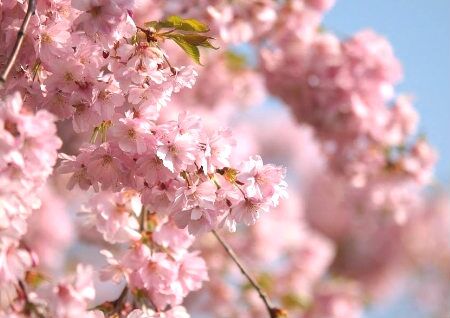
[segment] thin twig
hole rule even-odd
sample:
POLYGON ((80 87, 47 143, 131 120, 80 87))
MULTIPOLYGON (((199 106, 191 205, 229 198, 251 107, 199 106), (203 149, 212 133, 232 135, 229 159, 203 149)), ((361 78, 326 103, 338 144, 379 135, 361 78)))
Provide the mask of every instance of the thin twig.
POLYGON ((252 286, 257 292, 259 296, 262 300, 269 313, 270 318, 274 318, 287 317, 287 316, 284 310, 274 307, 271 302, 269 297, 267 295, 262 289, 254 278, 250 274, 245 268, 234 251, 222 238, 215 230, 212 230, 212 233, 223 247, 227 253, 238 267, 241 272, 246 278, 252 286))
POLYGON ((148 218, 147 214, 147 210, 145 207, 145 205, 142 205, 141 210, 139 217, 139 228, 140 232, 146 231, 147 229, 147 218, 148 218))
POLYGON ((25 302, 24 313, 24 314, 29 315, 33 313, 36 314, 37 317, 41 318, 45 318, 45 316, 39 311, 37 307, 34 303, 30 301, 24 282, 20 280, 19 279, 18 283, 20 290, 20 291, 25 302))
POLYGON ((21 291, 23 295, 21 296, 23 296, 26 303, 30 303, 29 302, 28 294, 26 290, 25 285, 20 279, 18 282, 18 283, 20 290, 21 291))
POLYGON ((120 312, 120 309, 123 304, 124 300, 125 301, 128 294, 128 287, 126 284, 118 298, 113 302, 114 308, 117 311, 115 312, 120 312))
POLYGON ((120 310, 127 298, 129 290, 128 285, 125 285, 117 299, 113 301, 106 301, 94 307, 88 309, 87 311, 100 310, 112 311, 115 313, 120 313, 120 310))
POLYGON ((172 66, 165 53, 163 51, 162 55, 163 53, 163 57, 166 62, 167 63, 172 74, 174 77, 177 73, 177 70, 172 66))
POLYGON ((7 79, 9 74, 14 66, 15 63, 22 45, 25 38, 25 34, 32 15, 34 14, 36 5, 36 0, 28 0, 28 6, 26 14, 17 35, 16 41, 10 56, 9 57, 6 66, 4 70, 0 76, 0 88, 2 88, 5 83, 7 79))

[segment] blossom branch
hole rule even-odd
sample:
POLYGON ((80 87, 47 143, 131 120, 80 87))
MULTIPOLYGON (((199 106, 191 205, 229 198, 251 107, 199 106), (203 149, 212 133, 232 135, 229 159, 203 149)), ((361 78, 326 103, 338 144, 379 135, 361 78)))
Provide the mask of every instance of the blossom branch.
POLYGON ((2 88, 6 81, 14 65, 25 38, 25 34, 32 15, 34 14, 36 5, 36 0, 28 0, 28 6, 27 11, 21 26, 18 32, 15 44, 7 62, 4 70, 0 76, 0 88, 2 88))
POLYGON ((282 309, 273 306, 270 299, 267 295, 262 289, 254 278, 250 274, 244 266, 232 248, 222 238, 215 230, 211 230, 213 234, 225 250, 228 255, 230 256, 233 261, 238 267, 241 272, 246 278, 252 286, 257 292, 259 296, 262 300, 269 313, 270 318, 276 318, 287 317, 287 313, 282 309))

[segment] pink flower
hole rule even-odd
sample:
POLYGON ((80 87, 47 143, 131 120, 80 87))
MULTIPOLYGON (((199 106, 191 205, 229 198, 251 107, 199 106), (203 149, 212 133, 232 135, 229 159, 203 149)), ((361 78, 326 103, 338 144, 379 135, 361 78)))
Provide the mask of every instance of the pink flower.
POLYGON ((399 96, 396 100, 394 105, 391 109, 390 114, 390 119, 386 126, 387 132, 378 134, 375 138, 379 138, 380 135, 385 138, 385 142, 393 146, 401 144, 405 142, 409 136, 411 136, 416 130, 419 118, 417 113, 413 106, 411 99, 407 96, 399 96))
POLYGON ((115 113, 116 108, 122 106, 125 101, 125 97, 121 93, 120 87, 117 87, 117 83, 100 83, 96 86, 98 91, 95 100, 93 104, 93 109, 99 114, 102 121, 112 120, 115 113))
POLYGON ((38 208, 40 204, 38 193, 50 174, 57 157, 57 150, 61 145, 61 141, 56 135, 56 127, 54 123, 55 118, 45 110, 41 110, 34 114, 30 113, 22 104, 22 100, 19 93, 12 95, 7 95, 0 103, 0 186, 0 229, 3 234, 13 237, 19 237, 26 233, 26 221, 32 210, 38 208))
POLYGON ((38 293, 48 301, 48 306, 49 314, 53 317, 59 317, 72 318, 83 317, 87 310, 88 302, 93 300, 95 296, 95 291, 92 280, 93 276, 92 268, 78 265, 75 274, 72 276, 64 279, 54 286, 45 286, 40 289, 38 293))
POLYGON ((174 210, 176 211, 173 216, 176 223, 180 228, 188 227, 190 233, 193 234, 203 233, 213 228, 217 223, 218 213, 214 205, 216 198, 217 187, 212 181, 209 180, 189 185, 185 188, 181 188, 176 196, 174 204, 174 210))
POLYGON ((257 200, 258 199, 245 199, 231 210, 230 218, 232 222, 231 225, 230 225, 232 230, 234 227, 233 222, 242 223, 246 225, 254 225, 259 218, 261 212, 268 212, 269 208, 268 204, 257 200))
POLYGON ((326 11, 330 9, 334 4, 335 0, 306 0, 306 4, 317 10, 322 11, 326 11))
POLYGON ((62 268, 65 253, 74 240, 74 226, 68 210, 68 205, 64 197, 48 185, 45 187, 39 196, 42 203, 39 209, 33 212, 28 220, 28 230, 24 238, 23 238, 27 247, 36 253, 39 260, 39 267, 46 270, 50 270, 54 271, 62 268))
POLYGON ((168 304, 175 304, 180 303, 182 296, 182 290, 176 283, 178 273, 178 269, 176 263, 168 259, 167 255, 164 253, 153 253, 150 257, 147 264, 142 267, 139 271, 139 276, 142 282, 142 286, 147 291, 148 295, 157 308, 164 308, 168 304))
POLYGON ((120 119, 118 123, 114 124, 110 131, 111 132, 111 136, 114 140, 118 142, 120 149, 126 152, 142 154, 148 150, 146 149, 152 150, 155 146, 155 142, 153 137, 150 132, 151 124, 147 121, 136 118, 134 119, 129 117, 120 119))
POLYGON ((75 108, 72 105, 72 100, 71 95, 57 88, 56 87, 54 91, 50 91, 47 97, 43 102, 42 107, 48 110, 55 115, 60 119, 64 119, 71 118, 75 112, 75 108))
POLYGON ((84 211, 90 219, 88 222, 95 226, 102 235, 105 240, 111 243, 132 241, 141 239, 137 218, 140 212, 141 204, 139 199, 133 192, 123 192, 115 193, 101 192, 92 197, 88 204, 84 206, 84 211))
POLYGON ((140 310, 142 309, 137 309, 132 311, 127 317, 128 318, 190 318, 190 316, 187 312, 185 308, 181 306, 176 306, 164 312, 160 311, 156 312, 150 309, 140 310))
POLYGON ((151 251, 149 247, 140 241, 135 241, 126 252, 122 258, 121 263, 124 267, 130 269, 134 271, 138 271, 142 269, 147 263, 151 255, 151 251))
POLYGON ((361 298, 362 297, 361 292, 357 285, 348 284, 343 288, 336 284, 329 284, 320 287, 315 296, 315 300, 313 305, 306 315, 305 318, 319 318, 323 317, 338 318, 356 318, 361 317, 362 313, 361 298))
POLYGON ((142 201, 147 207, 153 211, 156 211, 157 215, 165 216, 169 215, 173 210, 173 202, 174 202, 177 189, 180 187, 180 181, 174 179, 167 182, 158 184, 152 187, 145 187, 141 189, 142 197, 141 196, 142 201))
POLYGON ((170 283, 176 279, 177 271, 175 264, 170 261, 164 253, 154 253, 150 255, 147 264, 140 269, 141 276, 145 288, 149 289, 154 288, 169 287, 170 283))
POLYGON ((173 91, 176 93, 181 92, 179 91, 183 88, 188 88, 192 89, 196 81, 198 74, 195 69, 191 66, 184 67, 184 66, 179 69, 176 70, 176 75, 173 77, 174 81, 174 86, 173 91))
POLYGON ((62 159, 61 165, 57 168, 59 173, 64 174, 72 173, 72 174, 67 184, 67 188, 70 190, 74 188, 75 185, 77 185, 83 190, 88 190, 92 185, 97 192, 98 190, 98 183, 91 180, 87 171, 87 166, 90 161, 91 155, 93 148, 91 147, 86 149, 81 149, 80 153, 77 157, 64 154, 63 153, 59 154, 59 158, 62 159))
POLYGON ((401 164, 404 170, 408 173, 412 175, 417 182, 424 184, 428 183, 432 180, 434 166, 437 160, 437 156, 436 152, 428 142, 423 138, 419 138, 413 145, 411 149, 411 153, 401 159, 401 164))
POLYGON ((188 210, 177 211, 173 215, 174 220, 178 227, 182 229, 187 227, 190 234, 195 235, 201 234, 209 231, 215 227, 218 223, 221 212, 213 209, 202 208, 198 206, 188 210))
POLYGON ((100 118, 99 114, 95 111, 88 100, 80 99, 76 96, 73 95, 72 107, 74 108, 73 121, 73 125, 74 131, 78 133, 85 132, 89 131, 100 123, 100 118))
POLYGON ((192 244, 195 238, 187 232, 189 231, 182 229, 178 228, 173 221, 168 222, 163 224, 158 230, 153 233, 153 238, 156 243, 164 248, 169 249, 175 252, 175 254, 184 253, 192 244))
POLYGON ((197 150, 191 136, 187 134, 179 135, 181 134, 171 134, 175 136, 168 136, 164 139, 159 139, 157 145, 157 150, 156 155, 163 161, 163 165, 168 168, 172 172, 179 172, 187 169, 187 167, 195 162, 195 155, 197 150))
POLYGON ((237 177, 238 181, 242 183, 244 191, 249 197, 261 200, 270 200, 272 205, 274 206, 278 205, 279 198, 287 197, 286 187, 287 189, 287 184, 284 180, 285 174, 285 169, 271 165, 264 165, 260 156, 250 157, 250 159, 242 164, 241 171, 237 177))
POLYGON ((180 282, 184 292, 186 296, 189 292, 197 290, 201 288, 203 282, 208 280, 207 267, 205 261, 200 257, 198 252, 186 253, 181 260, 181 262, 178 274, 178 281, 180 282))
POLYGON ((19 280, 23 280, 25 276, 25 272, 30 269, 33 264, 32 258, 29 252, 20 248, 19 247, 19 242, 13 239, 6 237, 1 236, 0 239, 0 282, 3 284, 16 284, 19 280))
POLYGON ((215 182, 209 180, 203 181, 198 180, 194 183, 185 187, 179 189, 175 199, 174 205, 184 210, 190 209, 195 207, 208 208, 213 208, 216 197, 217 186, 213 183, 215 182))
POLYGON ((162 53, 146 42, 139 42, 136 46, 125 43, 123 43, 117 50, 118 57, 127 65, 116 65, 118 68, 117 72, 119 76, 119 80, 123 85, 128 84, 136 84, 140 85, 145 83, 149 79, 155 84, 161 84, 167 80, 167 75, 158 67, 162 62, 162 53))
POLYGON ((165 183, 176 176, 167 168, 163 165, 163 161, 159 158, 153 155, 143 155, 145 156, 140 156, 136 163, 136 173, 144 178, 148 185, 150 186, 154 185, 158 182, 165 183))
POLYGON ((106 281, 110 280, 117 284, 121 282, 123 278, 128 276, 131 271, 119 261, 115 259, 113 254, 107 250, 101 250, 100 253, 105 256, 107 261, 108 265, 101 269, 99 273, 100 280, 106 281))
POLYGON ((220 130, 208 139, 205 143, 206 147, 205 151, 204 162, 202 162, 202 167, 204 168, 205 172, 210 173, 216 169, 220 169, 230 166, 230 159, 234 144, 234 140, 232 138, 231 132, 227 130, 220 130))
POLYGON ((61 91, 65 93, 70 94, 79 90, 79 87, 77 83, 81 83, 84 82, 84 78, 83 74, 84 66, 69 55, 62 58, 53 59, 51 64, 49 66, 49 70, 53 74, 45 81, 47 90, 51 92, 61 91))
POLYGON ((62 144, 61 140, 56 136, 57 130, 53 120, 55 120, 54 116, 44 110, 40 110, 33 116, 28 116, 24 118, 23 125, 23 133, 24 143, 21 150, 24 156, 27 160, 29 173, 36 169, 41 169, 35 173, 49 175, 51 174, 52 166, 56 163, 57 155, 56 150, 60 148, 62 144))
POLYGON ((141 108, 155 108, 159 111, 162 107, 166 106, 169 100, 172 93, 172 88, 166 84, 164 85, 151 83, 136 87, 132 86, 130 87, 128 97, 128 102, 141 108))
POLYGON ((119 189, 119 184, 123 176, 124 167, 122 163, 120 150, 108 143, 104 143, 91 153, 87 167, 87 172, 90 178, 101 183, 102 189, 119 189))
POLYGON ((108 35, 113 32, 115 28, 126 16, 126 11, 121 8, 116 1, 102 0, 71 0, 72 7, 83 12, 74 22, 74 24, 82 28, 87 34, 93 36, 100 35, 108 35))
POLYGON ((39 58, 46 64, 50 64, 55 58, 59 58, 66 53, 70 49, 64 44, 70 39, 70 34, 68 31, 69 25, 61 21, 59 22, 44 26, 41 26, 39 37, 40 42, 36 42, 40 46, 36 49, 38 50, 39 58))

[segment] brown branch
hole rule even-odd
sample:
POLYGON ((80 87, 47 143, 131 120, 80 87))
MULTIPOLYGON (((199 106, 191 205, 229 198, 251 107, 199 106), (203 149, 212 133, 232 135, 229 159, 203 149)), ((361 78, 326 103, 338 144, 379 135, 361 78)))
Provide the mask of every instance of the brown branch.
POLYGON ((41 318, 45 318, 45 317, 38 309, 37 305, 30 301, 25 285, 23 281, 19 280, 18 283, 19 288, 21 295, 19 296, 22 296, 25 302, 24 310, 24 314, 29 315, 33 314, 34 313, 37 317, 41 318))
POLYGON ((120 309, 127 297, 128 293, 128 287, 126 284, 118 298, 113 302, 114 309, 118 312, 120 312, 120 309))
POLYGON ((141 208, 141 211, 138 219, 139 223, 139 228, 140 232, 143 232, 147 230, 147 226, 148 222, 147 217, 148 219, 147 210, 144 204, 143 204, 141 208))
POLYGON ((282 309, 277 308, 273 306, 270 299, 267 295, 262 289, 254 278, 250 274, 245 268, 234 251, 222 238, 215 230, 211 230, 213 234, 222 246, 233 261, 238 267, 241 272, 246 278, 252 286, 257 292, 259 296, 262 300, 268 312, 269 312, 270 318, 278 318, 287 317, 287 313, 282 309))
POLYGON ((6 64, 4 71, 0 74, 0 88, 2 88, 6 81, 15 63, 22 45, 25 38, 25 34, 32 15, 34 14, 36 6, 36 0, 28 0, 28 6, 27 11, 21 26, 18 32, 15 44, 6 64))

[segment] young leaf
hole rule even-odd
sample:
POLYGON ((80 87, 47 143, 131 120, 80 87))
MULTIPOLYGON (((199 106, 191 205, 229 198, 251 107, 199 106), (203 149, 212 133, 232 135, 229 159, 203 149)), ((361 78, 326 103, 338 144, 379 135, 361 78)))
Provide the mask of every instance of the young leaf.
POLYGON ((153 21, 147 22, 143 25, 148 28, 152 28, 158 31, 163 28, 172 28, 179 31, 195 32, 200 33, 204 33, 210 31, 209 27, 205 24, 195 19, 184 19, 178 16, 171 16, 165 20, 161 21, 153 21))
POLYGON ((190 44, 197 46, 206 47, 206 48, 219 49, 215 47, 209 42, 209 40, 214 38, 207 36, 199 34, 191 34, 193 33, 186 34, 182 33, 184 34, 171 34, 166 36, 169 38, 182 38, 187 42, 190 44))
POLYGON ((200 53, 198 49, 195 45, 188 42, 182 37, 178 36, 174 36, 170 38, 176 43, 176 44, 182 48, 184 52, 188 54, 195 62, 201 65, 200 60, 200 53))
POLYGON ((205 24, 195 19, 184 19, 178 16, 171 16, 164 21, 163 20, 163 25, 169 25, 164 27, 173 27, 178 30, 195 32, 204 33, 209 31, 209 27, 205 24))

